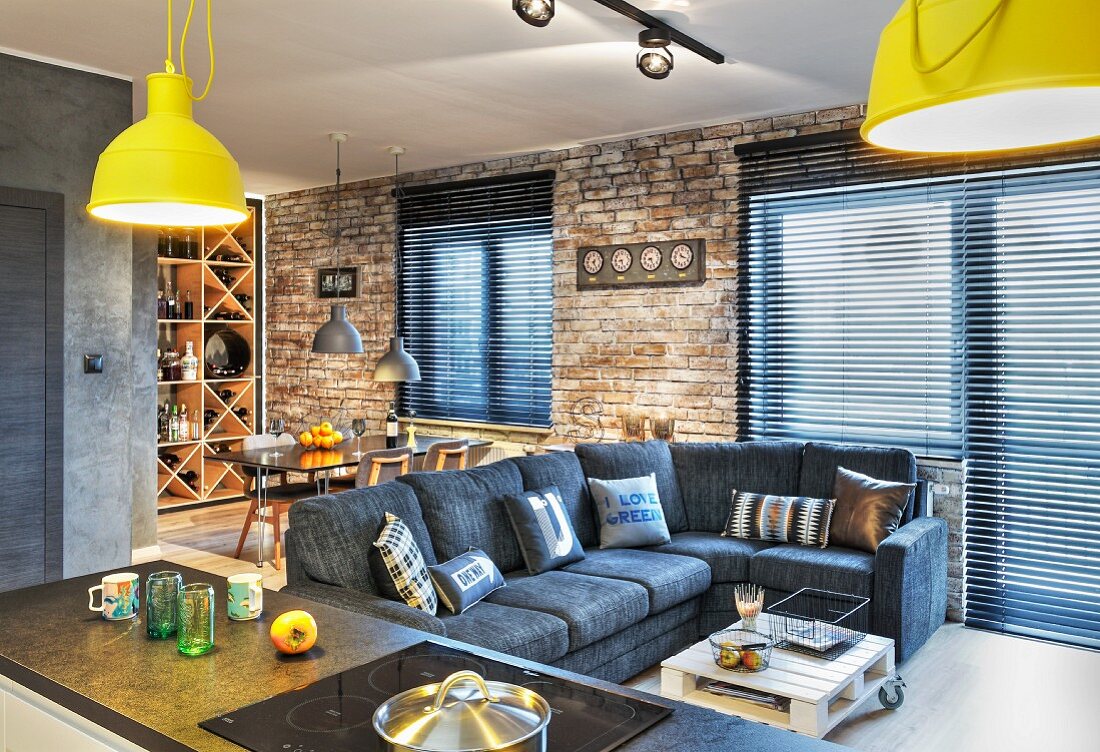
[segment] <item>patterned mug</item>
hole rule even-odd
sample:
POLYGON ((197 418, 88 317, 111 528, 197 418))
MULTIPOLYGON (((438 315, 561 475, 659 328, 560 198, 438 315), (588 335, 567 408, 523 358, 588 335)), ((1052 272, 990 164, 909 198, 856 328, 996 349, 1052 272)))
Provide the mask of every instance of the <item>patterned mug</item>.
POLYGON ((137 615, 139 607, 140 579, 138 574, 129 572, 108 575, 102 579, 102 584, 89 588, 89 610, 101 612, 104 619, 109 620, 123 620, 130 619, 137 615), (95 605, 95 591, 101 591, 102 599, 100 606, 95 605))
POLYGON ((228 580, 228 599, 227 610, 229 618, 233 620, 251 620, 259 617, 262 611, 263 592, 262 583, 262 575, 255 573, 247 573, 230 576, 228 580))

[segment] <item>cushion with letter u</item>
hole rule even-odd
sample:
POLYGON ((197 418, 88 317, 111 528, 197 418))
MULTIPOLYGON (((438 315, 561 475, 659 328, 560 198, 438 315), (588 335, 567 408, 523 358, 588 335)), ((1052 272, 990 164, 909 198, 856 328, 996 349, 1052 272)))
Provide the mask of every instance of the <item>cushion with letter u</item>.
POLYGON ((570 520, 559 490, 555 485, 504 497, 503 502, 519 544, 529 573, 533 575, 552 570, 583 559, 584 553, 570 520))

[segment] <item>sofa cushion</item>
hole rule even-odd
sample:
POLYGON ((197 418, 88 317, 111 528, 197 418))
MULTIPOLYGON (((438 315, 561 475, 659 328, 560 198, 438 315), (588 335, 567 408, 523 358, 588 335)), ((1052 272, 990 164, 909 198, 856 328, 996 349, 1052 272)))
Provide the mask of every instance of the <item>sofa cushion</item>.
POLYGON ((672 444, 670 448, 690 529, 694 531, 721 532, 729 514, 731 493, 735 489, 757 493, 790 496, 798 495, 803 448, 803 443, 794 441, 757 441, 751 442, 693 443, 672 444))
MULTIPOLYGON (((805 446, 798 495, 832 499, 837 468, 842 466, 852 471, 885 481, 908 483, 916 483, 916 459, 909 450, 812 442, 805 446)), ((915 496, 911 493, 901 520, 902 525, 912 519, 915 496)))
POLYGON ((646 551, 674 554, 693 557, 704 561, 711 568, 711 581, 715 583, 738 582, 749 582, 750 559, 759 552, 776 545, 770 542, 722 537, 718 533, 704 532, 685 532, 672 535, 671 543, 645 548, 646 551))
POLYGON ((507 586, 491 594, 486 600, 502 605, 534 610, 550 614, 564 621, 569 627, 569 650, 575 650, 635 624, 647 616, 649 609, 649 598, 646 589, 635 583, 556 570, 537 575, 518 572, 506 576, 507 586))
POLYGON ((634 549, 593 549, 586 552, 586 559, 565 567, 564 571, 637 583, 645 588, 649 596, 649 614, 654 615, 702 594, 709 587, 711 580, 710 568, 706 563, 696 558, 634 549))
POLYGON ((391 482, 372 487, 349 490, 338 494, 305 499, 293 504, 289 512, 289 525, 294 529, 295 549, 300 565, 311 579, 326 584, 350 588, 377 595, 381 593, 377 583, 387 572, 380 553, 373 545, 385 524, 385 514, 390 513, 402 519, 416 542, 427 564, 435 564, 436 560, 417 498, 410 488, 401 484, 391 482))
POLYGON ((438 599, 423 556, 407 525, 397 516, 387 513, 385 517, 386 523, 374 545, 382 555, 392 587, 383 584, 384 578, 376 579, 380 591, 388 598, 402 601, 410 607, 419 609, 433 615, 437 613, 438 599))
POLYGON ((505 586, 503 576, 493 562, 480 550, 471 547, 470 551, 451 560, 428 568, 429 574, 440 604, 453 613, 461 614, 495 590, 505 586))
POLYGON ((506 459, 520 470, 524 490, 533 490, 553 485, 560 490, 560 498, 565 506, 577 538, 584 549, 598 544, 598 534, 585 476, 576 454, 572 452, 555 452, 546 454, 506 459))
POLYGON ((875 556, 867 552, 839 547, 820 549, 791 544, 782 544, 757 553, 750 562, 750 582, 765 588, 793 592, 803 588, 812 588, 871 598, 873 594, 874 564, 875 556))
POLYGON ((830 524, 837 500, 803 497, 765 495, 735 490, 728 520, 722 535, 730 537, 805 545, 823 548, 829 544, 830 524))
POLYGON ((914 484, 883 481, 838 466, 835 480, 834 493, 836 508, 832 523, 831 537, 834 544, 874 553, 881 542, 897 529, 915 488, 914 484))
POLYGON ((600 548, 619 548, 661 544, 670 541, 669 530, 657 488, 654 473, 642 477, 613 480, 588 478, 589 487, 600 525, 600 548))
POLYGON ((569 651, 569 631, 566 623, 553 615, 533 610, 505 606, 485 601, 481 601, 457 616, 442 610, 439 616, 445 627, 449 638, 498 651, 527 660, 546 663, 564 656, 569 651))
POLYGON ((611 480, 638 477, 654 473, 659 494, 670 533, 688 530, 688 525, 680 488, 668 444, 663 441, 648 441, 605 444, 579 444, 575 450, 586 477, 611 480))
POLYGON ((471 547, 479 548, 489 556, 503 573, 524 567, 522 557, 501 500, 502 496, 522 492, 522 480, 518 469, 512 463, 499 462, 463 471, 423 472, 402 475, 397 481, 412 487, 420 503, 425 523, 438 560, 445 561, 465 553, 471 547))
POLYGON ((503 502, 529 573, 536 574, 558 568, 584 558, 584 553, 561 499, 561 493, 555 485, 537 489, 524 491, 519 494, 504 496, 503 502))

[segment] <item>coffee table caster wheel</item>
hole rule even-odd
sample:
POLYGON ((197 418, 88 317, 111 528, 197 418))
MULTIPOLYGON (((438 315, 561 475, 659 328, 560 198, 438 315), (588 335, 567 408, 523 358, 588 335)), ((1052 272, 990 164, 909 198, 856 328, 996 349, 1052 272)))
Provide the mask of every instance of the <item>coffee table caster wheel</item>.
POLYGON ((899 708, 904 703, 904 693, 902 682, 890 682, 879 689, 878 696, 879 700, 884 708, 891 710, 899 708))

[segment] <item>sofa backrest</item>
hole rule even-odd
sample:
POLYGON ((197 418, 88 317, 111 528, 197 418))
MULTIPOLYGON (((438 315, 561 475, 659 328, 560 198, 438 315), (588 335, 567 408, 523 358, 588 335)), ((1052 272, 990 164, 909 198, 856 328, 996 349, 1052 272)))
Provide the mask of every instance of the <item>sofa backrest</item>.
POLYGON ((322 583, 350 588, 378 595, 379 591, 375 577, 386 571, 380 553, 373 545, 385 523, 385 514, 389 512, 401 518, 410 529, 428 564, 436 564, 429 535, 417 498, 409 486, 390 482, 376 486, 349 490, 341 493, 304 499, 290 506, 289 522, 294 538, 294 565, 311 579, 322 583))
POLYGON ((645 476, 654 473, 659 496, 670 534, 689 530, 680 487, 668 445, 665 441, 654 440, 644 442, 630 442, 606 444, 581 444, 576 446, 575 451, 586 477, 607 480, 613 480, 645 476))
POLYGON ((733 490, 788 496, 798 494, 804 444, 796 441, 755 441, 751 442, 690 443, 671 444, 670 450, 680 487, 690 529, 703 532, 722 532, 731 509, 733 490))
POLYGON ((598 545, 598 531, 585 476, 575 452, 558 452, 540 455, 506 459, 517 467, 521 475, 525 492, 553 485, 558 488, 575 533, 582 546, 587 548, 598 545))
MULTIPOLYGON (((799 488, 799 495, 830 499, 833 493, 836 471, 839 466, 881 480, 916 484, 916 458, 910 451, 901 449, 810 442, 806 444, 803 455, 799 488)), ((910 494, 909 502, 901 520, 902 526, 913 519, 915 492, 910 494)))
POLYGON ((472 546, 483 550, 503 573, 511 572, 524 567, 523 558, 501 499, 505 495, 521 493, 524 489, 522 477, 516 465, 508 461, 499 461, 491 464, 461 471, 419 472, 401 476, 397 482, 412 488, 419 503, 435 554, 439 561, 446 561, 464 553, 472 546))

